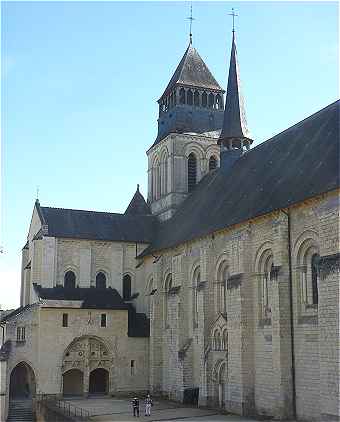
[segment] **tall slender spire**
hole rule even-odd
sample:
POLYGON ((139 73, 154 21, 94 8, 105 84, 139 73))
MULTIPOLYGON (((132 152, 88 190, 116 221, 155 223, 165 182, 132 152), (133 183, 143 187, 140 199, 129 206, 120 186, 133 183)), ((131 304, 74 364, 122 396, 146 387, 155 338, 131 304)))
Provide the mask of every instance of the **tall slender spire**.
POLYGON ((233 12, 233 23, 232 42, 227 91, 224 115, 224 119, 221 134, 218 142, 219 144, 223 143, 227 147, 233 148, 238 147, 242 149, 244 144, 248 148, 253 141, 250 137, 250 134, 247 125, 245 109, 243 97, 241 91, 240 75, 237 57, 234 24, 234 16, 238 16, 233 12), (233 142, 234 139, 237 142, 233 142))

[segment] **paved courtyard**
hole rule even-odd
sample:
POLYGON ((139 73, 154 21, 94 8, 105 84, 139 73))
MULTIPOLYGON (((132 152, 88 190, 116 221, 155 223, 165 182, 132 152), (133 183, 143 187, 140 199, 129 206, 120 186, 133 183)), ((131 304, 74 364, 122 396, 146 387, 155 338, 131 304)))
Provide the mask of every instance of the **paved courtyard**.
POLYGON ((242 422, 255 422, 255 419, 251 419, 232 415, 219 414, 216 410, 200 409, 181 405, 177 403, 166 401, 154 400, 154 405, 152 408, 152 413, 150 417, 144 416, 144 404, 141 400, 140 414, 140 418, 133 417, 131 405, 129 399, 105 398, 91 398, 87 399, 75 399, 69 400, 76 406, 88 410, 91 416, 91 420, 104 422, 127 421, 165 421, 185 421, 189 422, 200 421, 198 422, 211 421, 242 422))

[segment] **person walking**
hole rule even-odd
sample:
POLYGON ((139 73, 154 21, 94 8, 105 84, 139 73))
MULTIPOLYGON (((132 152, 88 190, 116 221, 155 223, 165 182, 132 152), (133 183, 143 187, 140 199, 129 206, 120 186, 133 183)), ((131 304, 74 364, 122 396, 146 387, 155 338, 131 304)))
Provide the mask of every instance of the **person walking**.
POLYGON ((136 396, 132 401, 133 412, 133 416, 136 417, 136 416, 139 417, 139 400, 136 396))
POLYGON ((148 394, 145 400, 145 416, 151 416, 151 408, 153 405, 152 398, 151 400, 150 394, 148 394))

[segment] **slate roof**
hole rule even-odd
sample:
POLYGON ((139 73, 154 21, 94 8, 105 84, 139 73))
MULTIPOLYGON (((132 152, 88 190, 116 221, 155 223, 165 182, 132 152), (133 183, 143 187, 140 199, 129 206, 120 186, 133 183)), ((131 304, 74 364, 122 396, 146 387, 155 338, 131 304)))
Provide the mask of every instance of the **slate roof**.
POLYGON ((34 283, 35 292, 36 291, 40 299, 52 300, 82 301, 81 308, 84 309, 95 309, 124 310, 128 310, 128 337, 149 337, 150 333, 150 322, 144 313, 137 313, 131 303, 126 303, 122 298, 116 289, 109 288, 105 289, 87 288, 81 288, 67 289, 62 286, 58 286, 51 288, 44 288, 34 283))
POLYGON ((154 241, 141 256, 147 255, 154 251, 168 248, 213 232, 286 207, 323 193, 339 188, 339 100, 247 152, 226 172, 221 169, 216 169, 203 178, 196 188, 186 199, 171 219, 161 224, 154 241))
POLYGON ((128 310, 129 306, 123 300, 117 290, 110 288, 105 289, 87 288, 75 288, 71 289, 58 286, 51 288, 45 288, 35 284, 34 287, 39 297, 39 298, 49 300, 65 300, 82 301, 81 308, 88 309, 105 309, 128 310))
POLYGON ((139 189, 139 185, 137 185, 137 189, 125 212, 124 214, 127 215, 151 215, 151 211, 139 189))
POLYGON ((223 139, 230 138, 246 138, 250 139, 250 135, 247 124, 244 102, 241 90, 240 74, 237 56, 235 37, 234 32, 233 34, 228 80, 227 91, 224 114, 224 120, 219 142, 223 139))
POLYGON ((35 304, 29 304, 25 306, 21 306, 10 312, 5 314, 1 319, 0 322, 0 324, 4 323, 8 320, 15 316, 19 315, 23 312, 35 306, 35 304))
POLYGON ((213 90, 224 91, 213 76, 205 63, 191 43, 190 43, 184 54, 171 79, 161 97, 161 98, 169 92, 174 86, 178 84, 190 86, 200 87, 213 90))
POLYGON ((157 218, 152 216, 129 214, 121 214, 69 209, 42 207, 38 205, 43 218, 48 227, 47 236, 66 238, 84 239, 88 239, 108 241, 125 241, 145 243, 151 243, 157 223, 157 218))

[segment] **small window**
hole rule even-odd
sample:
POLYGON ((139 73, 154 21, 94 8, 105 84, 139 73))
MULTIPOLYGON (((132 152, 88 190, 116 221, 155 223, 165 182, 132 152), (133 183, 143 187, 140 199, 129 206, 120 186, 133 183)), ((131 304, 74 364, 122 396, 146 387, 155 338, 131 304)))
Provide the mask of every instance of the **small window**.
POLYGON ((197 179, 197 161, 195 155, 192 153, 191 153, 188 158, 188 192, 191 192, 195 187, 197 179))
POLYGON ((194 104, 195 106, 199 106, 199 93, 200 92, 196 91, 194 93, 194 104))
POLYGON ((188 90, 187 93, 187 103, 188 105, 192 105, 193 103, 193 92, 190 90, 188 90))
POLYGON ((99 289, 105 289, 106 287, 106 277, 104 273, 103 272, 99 272, 96 276, 96 288, 99 289))
POLYGON ((202 97, 202 107, 207 107, 207 93, 205 92, 203 92, 202 97))
POLYGON ((217 161, 215 157, 213 156, 211 156, 209 160, 209 171, 216 169, 217 165, 217 161))
POLYGON ((181 88, 179 92, 179 100, 180 104, 185 104, 185 92, 184 88, 181 88))
POLYGON ((211 92, 208 97, 208 106, 209 108, 213 108, 214 106, 214 96, 211 92))
POLYGON ((311 271, 312 291, 312 301, 313 305, 317 305, 318 303, 318 287, 319 282, 318 277, 318 268, 319 256, 318 254, 314 254, 311 259, 311 271))
POLYGON ((62 317, 62 326, 64 327, 68 327, 68 314, 66 313, 64 313, 62 317))
POLYGON ((131 372, 131 376, 135 375, 135 361, 133 360, 131 360, 130 365, 131 372))
POLYGON ((106 314, 101 314, 101 327, 106 327, 106 314))
POLYGON ((123 299, 125 300, 129 300, 131 297, 131 278, 128 274, 123 277, 123 299))
POLYGON ((24 342, 25 340, 25 327, 17 327, 17 342, 24 342))
POLYGON ((76 284, 76 277, 73 271, 67 271, 64 277, 64 287, 68 289, 72 289, 75 288, 76 284))

